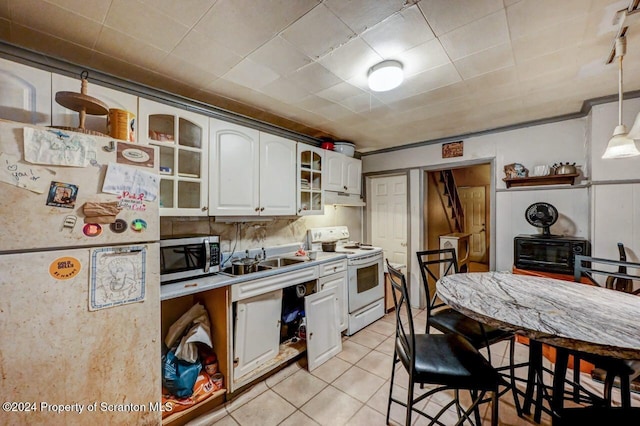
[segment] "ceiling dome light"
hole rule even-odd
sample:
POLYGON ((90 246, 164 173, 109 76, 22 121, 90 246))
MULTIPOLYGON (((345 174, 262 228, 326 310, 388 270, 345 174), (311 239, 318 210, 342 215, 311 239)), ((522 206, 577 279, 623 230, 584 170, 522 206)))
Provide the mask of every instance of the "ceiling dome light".
POLYGON ((403 73, 403 66, 399 61, 391 60, 386 60, 375 65, 368 70, 368 83, 371 90, 379 92, 387 91, 396 88, 402 83, 404 78, 403 73))

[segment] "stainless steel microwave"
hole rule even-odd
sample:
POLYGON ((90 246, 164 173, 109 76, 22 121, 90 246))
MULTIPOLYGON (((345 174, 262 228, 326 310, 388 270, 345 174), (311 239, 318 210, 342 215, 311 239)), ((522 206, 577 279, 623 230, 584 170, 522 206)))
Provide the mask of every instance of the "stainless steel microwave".
POLYGON ((590 256, 591 252, 590 242, 584 238, 576 237, 551 236, 531 235, 519 235, 514 238, 514 263, 516 268, 573 275, 575 255, 581 255, 590 256))
POLYGON ((219 236, 195 236, 191 235, 165 239, 160 240, 160 262, 161 284, 207 275, 219 272, 220 268, 220 240, 219 236))

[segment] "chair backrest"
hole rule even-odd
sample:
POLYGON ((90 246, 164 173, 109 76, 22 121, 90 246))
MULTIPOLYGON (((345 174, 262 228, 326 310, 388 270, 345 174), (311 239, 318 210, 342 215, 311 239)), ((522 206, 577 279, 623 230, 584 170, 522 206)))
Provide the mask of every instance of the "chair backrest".
POLYGON ((441 249, 421 251, 416 253, 420 267, 421 274, 427 300, 427 315, 431 315, 431 311, 444 305, 444 303, 437 303, 437 294, 435 291, 435 284, 441 276, 441 271, 443 276, 459 272, 458 267, 456 253, 454 248, 445 248, 441 249))
POLYGON ((576 255, 574 262, 574 280, 579 283, 581 278, 585 277, 591 281, 594 285, 602 286, 600 282, 604 279, 610 278, 605 285, 611 289, 634 294, 640 294, 640 263, 606 259, 580 255, 576 255), (635 283, 638 288, 634 290, 634 280, 635 283), (635 274, 628 271, 635 270, 635 274), (609 265, 608 270, 604 265, 609 265))
POLYGON ((408 291, 405 276, 399 270, 392 267, 387 258, 387 264, 395 309, 396 321, 396 345, 400 345, 412 367, 415 362, 415 341, 414 326, 410 303, 409 302, 408 291), (401 315, 403 310, 408 318, 404 322, 401 315))

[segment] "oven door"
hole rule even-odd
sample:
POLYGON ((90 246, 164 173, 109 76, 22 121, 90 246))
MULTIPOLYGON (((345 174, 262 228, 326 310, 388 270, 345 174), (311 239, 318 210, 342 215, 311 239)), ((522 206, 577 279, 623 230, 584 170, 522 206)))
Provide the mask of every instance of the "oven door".
POLYGON ((383 257, 381 252, 356 258, 348 259, 348 298, 349 312, 352 313, 380 299, 384 298, 383 263, 383 257))

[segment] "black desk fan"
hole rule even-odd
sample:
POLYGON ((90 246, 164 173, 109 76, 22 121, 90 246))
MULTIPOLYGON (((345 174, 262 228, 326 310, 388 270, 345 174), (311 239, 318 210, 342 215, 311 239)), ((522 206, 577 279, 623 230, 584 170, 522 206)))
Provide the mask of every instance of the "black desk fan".
POLYGON ((551 236, 550 227, 558 220, 558 210, 551 204, 544 202, 536 202, 528 207, 525 212, 525 218, 530 224, 536 227, 543 228, 543 236, 551 236))

